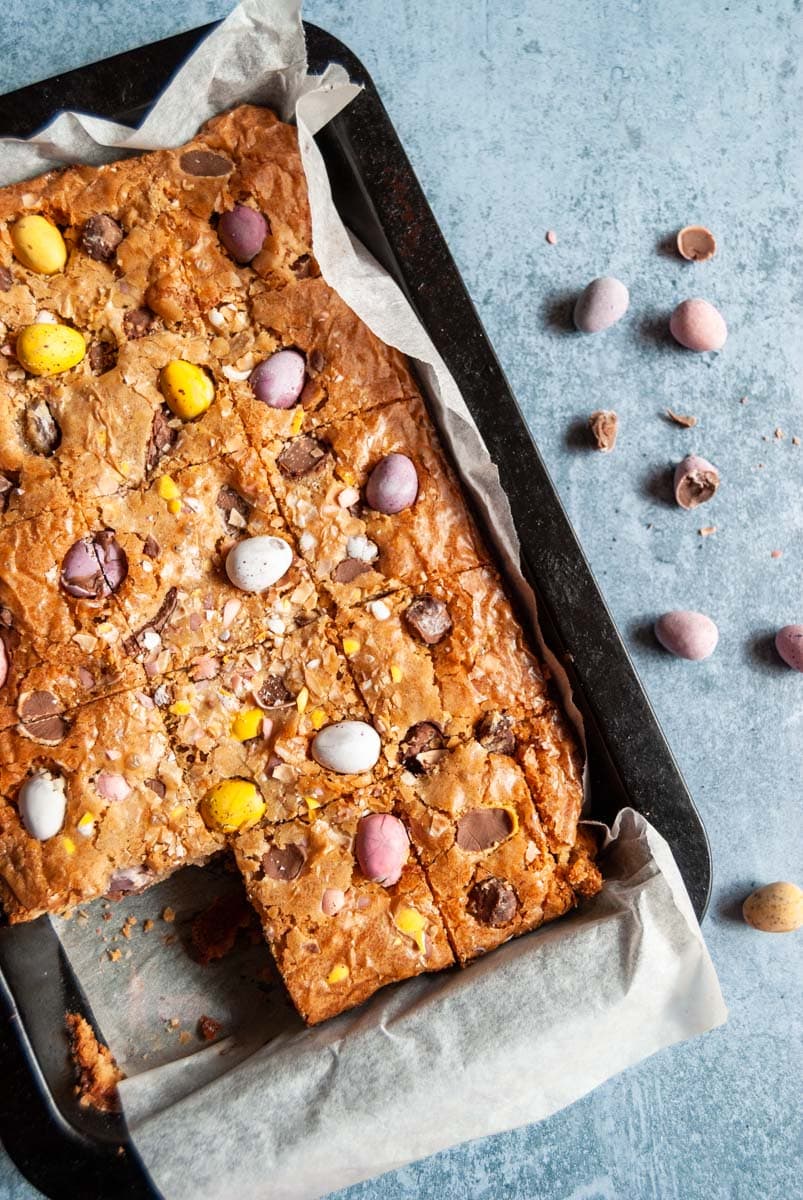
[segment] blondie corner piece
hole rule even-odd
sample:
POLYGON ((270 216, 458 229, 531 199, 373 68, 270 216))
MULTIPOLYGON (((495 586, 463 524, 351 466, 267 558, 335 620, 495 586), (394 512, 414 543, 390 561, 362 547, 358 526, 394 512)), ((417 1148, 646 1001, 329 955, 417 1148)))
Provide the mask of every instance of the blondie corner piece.
POLYGON ((398 880, 385 884, 365 877, 355 849, 360 823, 370 814, 390 814, 393 796, 381 787, 355 792, 351 798, 334 803, 308 821, 296 821, 244 834, 235 841, 235 855, 249 895, 261 918, 265 934, 294 1003, 306 1022, 314 1025, 363 1001, 384 985, 451 965, 454 961, 442 922, 426 879, 409 846, 398 880))
POLYGON ((189 796, 157 709, 146 695, 129 691, 85 706, 51 722, 49 745, 38 744, 14 729, 0 733, 0 894, 10 921, 26 920, 46 912, 61 913, 84 901, 140 890, 183 865, 203 862, 223 846, 223 839, 207 829, 189 796))
POLYGON ((399 780, 399 810, 408 826, 459 961, 465 963, 505 941, 564 913, 575 904, 574 895, 552 856, 521 769, 511 757, 488 752, 474 740, 449 751, 418 777, 404 771, 399 780))

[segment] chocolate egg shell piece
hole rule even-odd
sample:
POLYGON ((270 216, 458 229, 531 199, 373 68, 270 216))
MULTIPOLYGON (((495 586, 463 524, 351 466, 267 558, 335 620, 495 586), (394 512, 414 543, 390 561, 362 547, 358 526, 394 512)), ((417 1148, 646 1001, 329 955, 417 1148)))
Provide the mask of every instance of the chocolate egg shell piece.
POLYGON ((713 257, 717 249, 717 245, 714 235, 705 227, 698 225, 688 225, 678 232, 676 242, 678 251, 683 258, 689 261, 702 262, 713 257))
POLYGON ((720 483, 720 476, 716 467, 705 459, 695 455, 688 455, 677 465, 674 475, 674 493, 677 504, 684 509, 691 510, 708 501, 715 495, 720 483))

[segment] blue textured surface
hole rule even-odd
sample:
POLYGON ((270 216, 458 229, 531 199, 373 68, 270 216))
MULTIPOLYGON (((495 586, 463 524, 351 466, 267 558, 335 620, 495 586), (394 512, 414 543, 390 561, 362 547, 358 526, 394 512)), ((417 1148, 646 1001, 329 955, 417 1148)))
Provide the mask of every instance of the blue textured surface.
MULTIPOLYGON (((801 863, 800 805, 803 776, 803 678, 780 666, 769 638, 778 625, 803 620, 803 449, 790 439, 802 435, 803 322, 801 318, 803 175, 800 1, 598 0, 558 5, 549 0, 441 1, 309 0, 305 15, 348 43, 372 72, 518 396, 707 824, 715 854, 715 888, 705 931, 732 1015, 726 1028, 645 1062, 544 1124, 462 1147, 339 1195, 354 1200, 783 1200, 800 1194, 800 939, 756 934, 738 920, 738 901, 758 883, 794 876, 801 863), (645 629, 657 613, 673 606, 707 610, 721 626, 721 645, 708 664, 684 664, 658 651, 645 629), (631 310, 618 328, 592 339, 566 332, 566 298, 603 272, 618 274, 631 287, 631 310), (664 317, 679 299, 702 294, 722 307, 731 335, 719 356, 691 356, 667 342, 664 317), (706 508, 684 514, 667 502, 668 466, 693 448, 719 465, 724 479, 720 493, 706 508), (712 263, 689 267, 665 250, 666 236, 692 220, 715 229, 721 250, 712 263), (582 449, 574 427, 596 407, 616 408, 622 421, 619 445, 610 457, 582 449), (700 418, 694 431, 672 426, 660 415, 666 406, 700 418), (557 247, 543 241, 549 227, 559 234, 557 247), (709 523, 718 531, 705 539, 696 531, 709 523)), ((186 0, 178 10, 150 0, 10 2, 0 26, 0 89, 5 90, 225 14, 229 4, 186 0)), ((0 1195, 17 1199, 37 1194, 0 1158, 0 1195)))

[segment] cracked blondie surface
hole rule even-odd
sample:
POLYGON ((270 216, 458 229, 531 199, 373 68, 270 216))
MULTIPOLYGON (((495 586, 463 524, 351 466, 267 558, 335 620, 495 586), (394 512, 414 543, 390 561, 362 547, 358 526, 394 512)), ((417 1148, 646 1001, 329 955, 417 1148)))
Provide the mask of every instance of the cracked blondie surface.
POLYGON ((316 1023, 361 1002, 385 984, 469 960, 565 911, 601 887, 593 836, 578 823, 583 800, 577 742, 493 566, 405 358, 379 340, 325 283, 314 258, 306 187, 294 129, 265 109, 243 106, 210 121, 189 145, 95 168, 71 167, 0 191, 0 898, 11 922, 142 889, 178 867, 231 848, 288 989, 305 1021, 316 1023))

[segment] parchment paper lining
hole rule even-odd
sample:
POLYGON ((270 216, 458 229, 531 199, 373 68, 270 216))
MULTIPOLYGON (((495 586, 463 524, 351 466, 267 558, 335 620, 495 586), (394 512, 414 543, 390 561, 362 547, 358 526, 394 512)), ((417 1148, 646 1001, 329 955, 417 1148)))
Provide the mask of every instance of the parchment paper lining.
MULTIPOLYGON (((305 1030, 284 997, 264 946, 246 944, 225 962, 201 969, 182 947, 190 915, 228 883, 214 870, 187 870, 154 890, 110 909, 103 902, 87 907, 87 918, 53 921, 107 1040, 129 1074, 120 1091, 135 1145, 162 1193, 171 1200, 237 1197, 311 1198, 464 1140, 543 1118, 648 1054, 720 1024, 726 1015, 715 974, 670 850, 643 818, 625 809, 607 837, 605 890, 584 911, 506 946, 472 967, 386 989, 366 1006, 314 1030, 305 1030), (221 1019, 227 1036, 213 1046, 201 1046, 193 1030, 201 1014, 221 1019), (175 933, 161 922, 147 935, 141 931, 146 917, 156 918, 166 904, 177 911, 175 933), (129 913, 139 918, 128 940, 115 932, 129 913), (111 964, 107 949, 122 948, 122 958, 111 964)), ((134 151, 182 144, 208 117, 238 102, 258 102, 296 119, 312 207, 315 253, 326 280, 379 336, 416 360, 441 427, 476 501, 496 531, 498 549, 538 631, 533 597, 518 568, 518 545, 510 509, 482 441, 451 376, 396 285, 350 236, 336 214, 314 134, 359 92, 336 65, 317 80, 307 76, 298 0, 246 0, 189 59, 137 131, 91 116, 63 113, 30 142, 3 140, 0 184, 30 177, 58 163, 108 161, 134 151)), ((542 646, 569 709, 579 724, 560 663, 542 646)))

